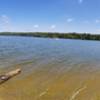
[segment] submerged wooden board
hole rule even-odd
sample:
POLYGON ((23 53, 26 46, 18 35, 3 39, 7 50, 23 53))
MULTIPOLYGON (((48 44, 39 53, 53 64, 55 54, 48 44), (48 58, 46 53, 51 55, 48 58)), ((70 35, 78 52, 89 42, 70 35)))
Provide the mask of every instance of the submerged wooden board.
POLYGON ((21 72, 21 69, 18 69, 11 71, 2 75, 0 75, 0 84, 1 84, 7 81, 8 80, 21 72))

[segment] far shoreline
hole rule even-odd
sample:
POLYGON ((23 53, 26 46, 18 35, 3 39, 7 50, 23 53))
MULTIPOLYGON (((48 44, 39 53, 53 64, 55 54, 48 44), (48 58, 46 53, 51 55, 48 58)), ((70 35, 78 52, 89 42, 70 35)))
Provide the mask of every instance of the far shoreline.
POLYGON ((51 32, 0 32, 0 36, 23 36, 27 37, 25 36, 30 37, 35 37, 46 38, 61 39, 69 39, 84 40, 93 40, 100 41, 100 35, 98 34, 84 33, 74 33, 76 32, 70 33, 65 33, 51 32))

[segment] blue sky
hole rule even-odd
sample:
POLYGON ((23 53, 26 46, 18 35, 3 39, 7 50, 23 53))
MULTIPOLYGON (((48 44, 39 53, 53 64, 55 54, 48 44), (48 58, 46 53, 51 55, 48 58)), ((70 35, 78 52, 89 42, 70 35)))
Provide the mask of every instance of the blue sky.
POLYGON ((0 31, 25 31, 23 32, 31 31, 35 32, 33 31, 52 32, 83 32, 100 33, 100 0, 0 0, 0 31))

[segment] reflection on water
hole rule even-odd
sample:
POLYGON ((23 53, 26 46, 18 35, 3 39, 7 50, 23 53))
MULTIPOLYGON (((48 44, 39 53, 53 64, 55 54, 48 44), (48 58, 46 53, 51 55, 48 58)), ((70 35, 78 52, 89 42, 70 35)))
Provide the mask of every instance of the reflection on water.
POLYGON ((100 88, 99 90, 100 80, 100 42, 75 40, 69 40, 59 39, 61 40, 51 39, 38 38, 28 37, 5 37, 1 36, 0 39, 0 73, 6 72, 12 69, 18 68, 22 68, 22 73, 19 75, 8 81, 0 86, 0 100, 100 100, 100 88))

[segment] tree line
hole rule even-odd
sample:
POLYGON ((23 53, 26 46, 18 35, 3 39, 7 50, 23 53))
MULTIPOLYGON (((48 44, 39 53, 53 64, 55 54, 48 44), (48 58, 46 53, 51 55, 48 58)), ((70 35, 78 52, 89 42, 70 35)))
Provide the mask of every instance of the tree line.
POLYGON ((70 33, 58 33, 44 32, 1 32, 0 35, 14 36, 29 36, 38 37, 51 38, 57 38, 70 39, 75 39, 88 40, 100 40, 100 35, 98 34, 82 33, 74 33, 76 32, 70 33))

